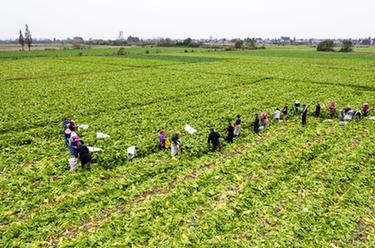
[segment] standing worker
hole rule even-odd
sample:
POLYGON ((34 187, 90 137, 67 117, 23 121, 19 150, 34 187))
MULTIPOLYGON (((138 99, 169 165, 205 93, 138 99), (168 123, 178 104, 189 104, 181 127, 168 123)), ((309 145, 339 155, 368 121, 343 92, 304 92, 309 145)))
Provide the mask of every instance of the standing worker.
POLYGON ((317 103, 316 107, 315 108, 315 115, 316 117, 320 117, 321 107, 320 103, 317 103))
POLYGON ((239 137, 240 136, 241 126, 241 116, 239 115, 237 115, 237 118, 235 122, 235 126, 234 135, 235 137, 239 137))
POLYGON ((174 157, 178 154, 179 154, 181 150, 180 151, 181 142, 180 138, 181 134, 180 132, 176 132, 172 137, 171 148, 171 153, 172 157, 174 157))
POLYGON ((369 104, 367 103, 366 102, 363 106, 363 116, 366 117, 368 116, 370 109, 369 108, 369 104))
POLYGON ((229 122, 228 125, 227 129, 226 127, 227 137, 227 142, 229 143, 233 143, 234 133, 235 130, 231 122, 229 122))
POLYGON ((294 114, 297 114, 300 107, 300 101, 298 100, 296 100, 293 107, 294 114))
POLYGON ((210 133, 208 139, 208 144, 212 143, 212 150, 215 151, 219 149, 220 147, 220 142, 219 137, 220 139, 220 135, 217 131, 216 133, 212 127, 210 130, 210 133))
POLYGON ((255 117, 255 119, 253 124, 254 128, 254 132, 257 133, 259 133, 260 121, 258 114, 256 112, 255 117))
POLYGON ((307 123, 307 117, 308 105, 305 105, 304 103, 302 110, 302 115, 301 113, 302 119, 302 125, 306 125, 307 123))

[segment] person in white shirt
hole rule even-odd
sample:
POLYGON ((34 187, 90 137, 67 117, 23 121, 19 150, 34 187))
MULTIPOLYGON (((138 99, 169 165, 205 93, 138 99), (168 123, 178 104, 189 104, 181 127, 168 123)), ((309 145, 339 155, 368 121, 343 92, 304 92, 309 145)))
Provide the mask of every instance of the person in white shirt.
POLYGON ((277 123, 280 121, 280 116, 281 112, 278 107, 277 109, 276 107, 276 109, 273 114, 273 121, 277 123))

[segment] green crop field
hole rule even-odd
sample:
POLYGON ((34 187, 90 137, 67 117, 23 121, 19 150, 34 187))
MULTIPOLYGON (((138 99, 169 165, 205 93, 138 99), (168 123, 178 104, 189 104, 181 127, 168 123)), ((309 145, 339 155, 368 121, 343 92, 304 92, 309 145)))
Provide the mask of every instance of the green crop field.
POLYGON ((163 48, 128 48, 126 56, 115 56, 117 49, 99 49, 22 52, 0 52, 0 247, 189 247, 375 247, 375 121, 365 119, 340 126, 338 119, 324 123, 325 118, 315 118, 312 114, 315 104, 321 102, 324 117, 330 102, 335 101, 339 107, 360 108, 366 102, 375 107, 375 49, 357 49, 352 53, 319 53, 308 47, 270 47, 265 50, 247 51, 218 51, 205 49, 163 48), (88 124, 90 129, 77 132, 88 145, 103 148, 103 152, 95 153, 91 171, 69 172, 69 151, 65 146, 61 128, 64 118, 72 118, 79 124, 88 124), (290 108, 296 99, 311 106, 306 126, 301 125, 300 116, 291 114, 289 121, 273 125, 257 135, 252 132, 253 115, 262 111, 270 113, 288 103, 290 108), (216 128, 224 137, 223 128, 238 114, 242 115, 243 133, 230 145, 225 143, 223 152, 211 152, 206 144, 210 127, 216 128), (169 151, 159 151, 158 146, 159 131, 164 127, 170 136, 177 131, 182 131, 183 152, 173 160, 169 151), (137 145, 137 156, 132 160, 128 160, 126 148, 137 145), (183 131, 184 124, 189 124, 198 130, 192 135, 183 131), (96 140, 96 131, 112 136, 104 140, 96 140))

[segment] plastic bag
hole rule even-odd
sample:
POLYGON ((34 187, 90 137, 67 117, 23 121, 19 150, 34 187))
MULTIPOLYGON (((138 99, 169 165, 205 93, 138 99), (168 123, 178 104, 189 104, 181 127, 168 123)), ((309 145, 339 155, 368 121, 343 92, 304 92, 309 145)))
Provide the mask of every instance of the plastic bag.
POLYGON ((95 147, 92 147, 88 146, 89 152, 91 153, 96 152, 103 151, 103 149, 95 147))
POLYGON ((103 139, 110 138, 110 136, 104 133, 97 132, 96 138, 99 139, 103 139))
POLYGON ((131 159, 135 157, 136 150, 135 152, 136 147, 134 146, 130 146, 132 147, 128 147, 127 150, 127 155, 129 159, 131 159))
POLYGON ((374 120, 375 122, 375 116, 371 116, 370 118, 369 116, 369 120, 374 120))
POLYGON ((89 125, 85 124, 81 124, 83 125, 79 125, 78 128, 80 130, 87 130, 89 127, 89 125))
POLYGON ((190 134, 194 134, 197 130, 192 127, 188 124, 187 123, 184 127, 185 131, 189 133, 190 134))
POLYGON ((343 126, 347 125, 347 122, 346 121, 342 121, 338 124, 341 126, 343 126))
POLYGON ((76 158, 71 158, 69 159, 70 171, 75 171, 77 166, 77 163, 78 159, 76 158))

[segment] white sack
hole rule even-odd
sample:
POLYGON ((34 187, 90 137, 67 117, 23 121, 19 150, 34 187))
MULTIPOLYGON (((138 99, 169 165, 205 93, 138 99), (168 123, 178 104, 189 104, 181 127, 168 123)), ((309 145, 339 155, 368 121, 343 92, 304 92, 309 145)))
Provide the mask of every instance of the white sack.
POLYGON ((89 125, 85 124, 81 124, 83 125, 79 125, 78 128, 80 130, 87 130, 89 127, 89 125))
POLYGON ((188 124, 187 123, 184 127, 185 131, 189 133, 190 134, 194 134, 197 130, 192 127, 188 124))
POLYGON ((135 157, 136 150, 135 152, 136 147, 134 146, 130 146, 132 147, 128 147, 127 150, 127 155, 129 159, 131 159, 135 157))
POLYGON ((96 152, 103 151, 101 148, 93 147, 88 146, 89 152, 91 153, 96 152))
POLYGON ((104 133, 97 132, 96 138, 99 139, 103 139, 110 138, 110 136, 104 133))
POLYGON ((77 165, 77 160, 79 159, 75 158, 71 158, 69 159, 70 171, 74 171, 76 169, 77 165))

